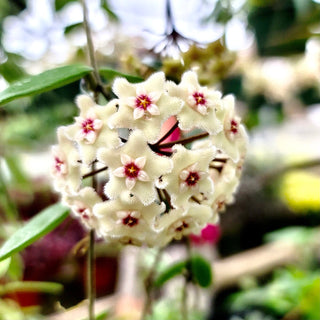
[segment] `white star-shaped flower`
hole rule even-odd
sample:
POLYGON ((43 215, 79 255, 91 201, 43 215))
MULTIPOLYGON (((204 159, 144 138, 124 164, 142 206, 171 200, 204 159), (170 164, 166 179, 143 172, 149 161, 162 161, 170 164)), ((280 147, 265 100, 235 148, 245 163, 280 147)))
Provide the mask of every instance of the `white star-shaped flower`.
POLYGON ((194 128, 200 128, 211 134, 216 134, 222 130, 222 125, 221 120, 219 117, 222 111, 221 94, 219 91, 210 89, 199 85, 197 76, 195 72, 190 71, 183 74, 180 84, 178 85, 172 82, 167 82, 167 88, 170 95, 175 96, 183 100, 184 104, 182 109, 177 116, 179 123, 179 127, 183 130, 190 130, 194 128))
POLYGON ((223 130, 215 136, 212 136, 212 140, 215 145, 225 153, 232 158, 233 161, 236 162, 245 154, 247 149, 248 137, 245 129, 241 122, 240 118, 237 115, 236 117, 234 108, 235 102, 233 95, 227 95, 222 99, 225 111, 224 115, 223 124, 223 130))
POLYGON ((168 213, 161 215, 157 220, 155 226, 164 234, 168 237, 167 239, 168 243, 172 238, 179 240, 184 236, 192 233, 195 234, 199 233, 201 229, 205 226, 212 213, 211 214, 212 209, 208 205, 190 204, 186 210, 181 208, 179 208, 172 210, 168 213))
POLYGON ((120 198, 103 202, 96 205, 93 209, 96 216, 99 217, 100 226, 98 230, 99 234, 109 241, 115 239, 124 244, 141 244, 143 243, 148 244, 152 242, 157 233, 154 229, 154 219, 158 216, 165 210, 165 204, 161 204, 153 203, 147 206, 142 203, 135 197, 133 197, 130 202, 131 203, 124 201, 120 198))
POLYGON ((172 148, 174 152, 172 158, 174 167, 171 173, 163 177, 163 181, 167 184, 166 189, 171 196, 171 201, 174 206, 188 206, 188 200, 199 193, 209 194, 213 194, 213 183, 208 174, 209 170, 209 164, 215 156, 215 149, 212 145, 210 148, 206 148, 195 150, 189 150, 181 145, 176 145, 172 148))
POLYGON ((88 165, 95 161, 97 149, 101 147, 113 148, 119 146, 121 142, 118 136, 118 132, 109 128, 107 122, 110 116, 116 112, 116 106, 114 101, 112 101, 105 106, 97 105, 89 96, 83 95, 79 95, 76 101, 80 111, 80 116, 75 118, 75 124, 68 126, 66 132, 70 139, 76 141, 79 145, 82 160, 84 164, 88 165))
POLYGON ((117 101, 119 105, 119 109, 118 112, 111 116, 109 123, 110 127, 115 128, 119 128, 140 129, 144 134, 149 143, 154 143, 158 140, 163 122, 171 116, 175 115, 181 110, 182 106, 181 100, 173 97, 170 97, 165 90, 165 78, 164 73, 160 72, 154 74, 145 81, 137 84, 132 84, 123 78, 116 79, 113 86, 113 91, 118 97, 117 101))
POLYGON ((115 150, 104 149, 100 149, 97 156, 99 161, 107 165, 110 171, 110 179, 105 188, 105 193, 109 198, 114 199, 118 197, 124 190, 128 190, 147 206, 149 204, 157 198, 156 184, 160 176, 169 173, 172 169, 172 161, 167 157, 158 155, 151 150, 142 132, 138 130, 131 133, 127 142, 121 147, 115 150))
POLYGON ((72 141, 67 138, 65 132, 66 127, 60 127, 57 132, 58 140, 59 145, 52 146, 52 161, 51 172, 54 179, 54 186, 57 191, 69 193, 76 192, 80 188, 81 182, 81 175, 78 150, 75 147, 72 141))
POLYGON ((62 200, 64 203, 71 207, 72 213, 76 218, 81 220, 81 221, 87 229, 93 228, 95 229, 99 227, 100 223, 98 219, 93 212, 93 207, 97 204, 102 202, 102 200, 92 187, 86 187, 81 189, 79 193, 77 194, 65 196, 62 200))

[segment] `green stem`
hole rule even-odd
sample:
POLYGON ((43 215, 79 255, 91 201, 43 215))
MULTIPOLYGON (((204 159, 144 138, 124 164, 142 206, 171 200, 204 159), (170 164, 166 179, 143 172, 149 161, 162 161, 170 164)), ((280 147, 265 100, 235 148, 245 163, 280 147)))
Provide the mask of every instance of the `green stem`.
POLYGON ((162 254, 162 248, 157 251, 157 252, 152 266, 145 280, 145 284, 146 296, 144 304, 143 312, 142 313, 141 320, 145 320, 148 314, 151 314, 152 310, 152 305, 153 299, 152 294, 154 277, 156 270, 157 267, 160 261, 162 254))
POLYGON ((94 309, 95 291, 95 287, 94 282, 95 284, 94 269, 94 229, 91 229, 89 235, 89 248, 87 256, 87 277, 88 277, 87 281, 88 285, 87 289, 88 291, 87 293, 89 301, 88 314, 89 312, 89 320, 94 320, 95 318, 94 309))

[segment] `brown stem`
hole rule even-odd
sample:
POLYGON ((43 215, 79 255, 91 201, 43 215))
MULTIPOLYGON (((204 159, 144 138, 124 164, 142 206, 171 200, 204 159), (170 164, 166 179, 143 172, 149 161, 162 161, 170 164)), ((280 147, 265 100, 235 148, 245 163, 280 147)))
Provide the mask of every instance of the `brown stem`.
POLYGON ((108 169, 108 166, 104 166, 106 167, 103 167, 99 169, 92 171, 82 176, 83 179, 93 176, 96 174, 97 174, 108 169))
POLYGON ((180 139, 178 140, 163 144, 158 145, 157 147, 160 149, 165 148, 169 148, 175 145, 176 144, 182 144, 184 145, 199 139, 205 138, 205 137, 209 136, 209 133, 205 132, 206 133, 203 133, 189 137, 180 139))
POLYGON ((160 140, 153 145, 158 145, 167 138, 171 135, 178 126, 178 125, 179 124, 177 120, 176 122, 171 128, 163 137, 159 139, 160 140))

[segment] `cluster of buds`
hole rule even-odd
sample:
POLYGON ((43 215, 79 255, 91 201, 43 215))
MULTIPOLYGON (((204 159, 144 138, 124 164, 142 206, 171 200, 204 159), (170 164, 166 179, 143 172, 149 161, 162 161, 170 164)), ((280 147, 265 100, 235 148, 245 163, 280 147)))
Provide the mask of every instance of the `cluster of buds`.
POLYGON ((58 128, 58 145, 52 147, 53 159, 52 169, 55 189, 62 193, 62 201, 70 207, 74 216, 80 219, 87 228, 94 228, 98 236, 110 242, 139 245, 145 244, 151 247, 167 245, 172 239, 180 239, 184 236, 198 233, 207 223, 216 223, 218 212, 223 211, 226 204, 232 202, 234 193, 238 185, 247 144, 247 136, 244 128, 234 110, 235 99, 230 95, 223 97, 220 92, 200 85, 196 73, 189 71, 184 73, 179 84, 166 80, 163 72, 155 73, 145 81, 134 85, 123 78, 116 78, 112 89, 117 98, 110 101, 104 106, 98 105, 88 95, 81 95, 76 99, 81 114, 75 118, 75 124, 58 128))

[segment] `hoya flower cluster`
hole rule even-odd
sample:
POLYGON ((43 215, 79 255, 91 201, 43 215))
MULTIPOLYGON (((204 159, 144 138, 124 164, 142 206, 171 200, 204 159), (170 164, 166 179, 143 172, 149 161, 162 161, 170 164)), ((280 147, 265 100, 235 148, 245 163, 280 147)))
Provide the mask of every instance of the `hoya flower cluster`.
POLYGON ((62 195, 63 201, 71 208, 74 215, 82 221, 85 226, 96 229, 97 235, 111 242, 153 246, 164 246, 173 239, 178 239, 191 233, 196 234, 207 224, 217 221, 217 213, 223 210, 225 205, 231 202, 238 184, 247 143, 247 135, 234 110, 235 101, 232 96, 222 97, 220 92, 200 85, 196 73, 189 71, 184 74, 179 85, 166 80, 163 72, 156 73, 144 82, 132 84, 123 78, 116 79, 113 86, 113 91, 117 98, 110 101, 105 106, 97 105, 88 95, 80 95, 76 100, 81 114, 75 118, 75 123, 58 129, 58 144, 52 148, 53 158, 52 172, 54 177, 54 186, 62 195))

